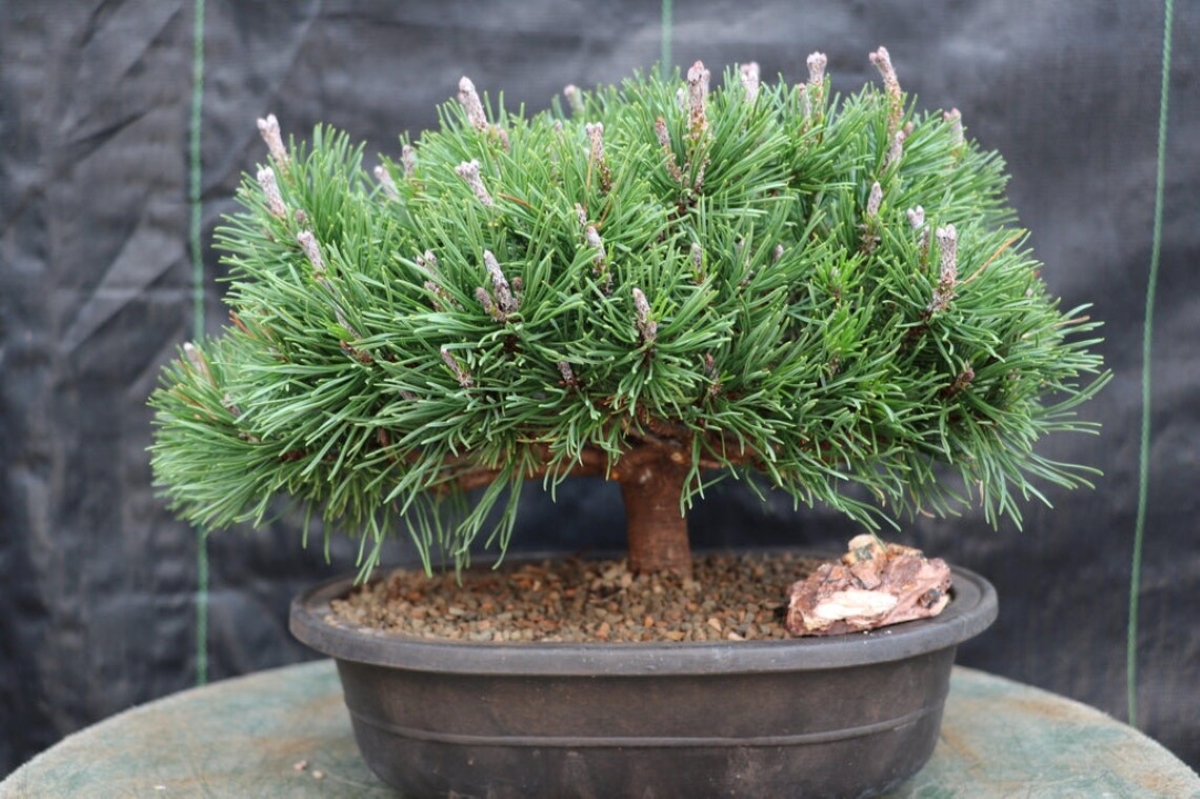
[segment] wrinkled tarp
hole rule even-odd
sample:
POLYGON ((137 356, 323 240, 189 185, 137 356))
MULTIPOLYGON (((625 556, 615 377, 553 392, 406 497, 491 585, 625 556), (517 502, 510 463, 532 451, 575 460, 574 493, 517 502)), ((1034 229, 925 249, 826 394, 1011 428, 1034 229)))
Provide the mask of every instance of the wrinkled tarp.
MULTIPOLYGON (((150 487, 148 393, 192 325, 188 148, 195 0, 20 1, 0 4, 0 717, 0 776, 73 729, 195 683, 197 548, 194 532, 170 517, 150 487)), ((1010 194, 1053 289, 1069 308, 1089 301, 1105 324, 1103 351, 1116 379, 1081 415, 1104 424, 1102 436, 1061 436, 1046 442, 1045 454, 1102 467, 1095 492, 1046 490, 1055 510, 1028 505, 1026 529, 992 531, 977 513, 907 526, 901 539, 985 574, 998 586, 1002 608, 996 627, 960 650, 960 662, 1047 688, 1124 716, 1127 585, 1137 502, 1143 316, 1151 240, 1162 24, 1162 6, 1149 0, 1103 5, 988 0, 922 3, 747 3, 699 0, 676 5, 670 40, 674 64, 760 62, 763 75, 803 80, 807 53, 824 50, 836 90, 849 91, 877 77, 865 54, 886 43, 903 82, 925 108, 960 108, 970 133, 1004 154, 1012 174, 1010 194)), ((397 134, 429 127, 463 74, 510 107, 544 108, 564 84, 610 83, 654 64, 662 51, 661 10, 656 3, 540 0, 506 4, 314 2, 205 3, 201 182, 206 328, 223 325, 219 260, 207 245, 241 175, 266 158, 253 120, 274 111, 287 132, 303 137, 321 120, 346 130, 372 153, 397 153, 397 134)), ((1164 232, 1154 342, 1154 411, 1139 648, 1141 726, 1195 767, 1200 765, 1200 625, 1200 536, 1196 535, 1200 308, 1194 265, 1200 253, 1200 147, 1196 52, 1200 5, 1177 5, 1164 232)), ((354 548, 342 543, 327 566, 319 547, 297 548, 297 523, 285 514, 265 529, 210 538, 209 678, 216 679, 311 657, 285 633, 286 603, 304 584, 351 568, 354 548)), ((782 501, 763 507, 741 486, 721 484, 691 517, 697 543, 841 543, 856 530, 822 510, 795 513, 782 501)), ((585 480, 560 490, 558 506, 532 494, 524 501, 520 547, 620 547, 623 527, 614 487, 585 480)))

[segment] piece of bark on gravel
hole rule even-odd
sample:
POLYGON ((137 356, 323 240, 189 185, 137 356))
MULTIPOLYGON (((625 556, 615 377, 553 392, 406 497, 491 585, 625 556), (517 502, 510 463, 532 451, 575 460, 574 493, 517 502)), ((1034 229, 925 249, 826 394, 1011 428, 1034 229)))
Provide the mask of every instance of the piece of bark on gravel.
POLYGON ((869 630, 906 621, 935 616, 945 608, 950 598, 951 574, 948 565, 940 558, 927 559, 920 550, 896 544, 884 544, 872 535, 860 535, 850 541, 849 550, 840 560, 823 564, 806 579, 796 583, 791 588, 786 625, 792 635, 830 635, 869 630))

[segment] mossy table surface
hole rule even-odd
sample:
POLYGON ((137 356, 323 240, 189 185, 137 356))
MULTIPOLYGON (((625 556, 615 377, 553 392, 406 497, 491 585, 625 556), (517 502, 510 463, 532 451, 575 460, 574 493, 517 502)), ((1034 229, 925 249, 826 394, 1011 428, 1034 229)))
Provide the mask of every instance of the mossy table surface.
MULTIPOLYGON (((125 712, 69 737, 21 767, 0 784, 0 799, 39 797, 398 797, 371 774, 358 754, 333 661, 320 661, 257 673, 186 691, 125 712)), ((1200 777, 1156 742, 1095 709, 1026 685, 957 666, 953 673, 940 742, 929 764, 903 787, 887 795, 893 799, 948 799, 952 797, 1200 797, 1200 777)))

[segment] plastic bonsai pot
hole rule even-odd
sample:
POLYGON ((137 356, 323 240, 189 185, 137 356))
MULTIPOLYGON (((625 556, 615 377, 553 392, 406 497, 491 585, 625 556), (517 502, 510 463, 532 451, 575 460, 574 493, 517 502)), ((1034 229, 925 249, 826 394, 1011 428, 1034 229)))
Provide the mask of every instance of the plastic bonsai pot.
POLYGON ((965 569, 954 568, 953 602, 937 617, 859 634, 779 641, 648 644, 460 643, 381 634, 334 620, 328 604, 351 589, 349 578, 324 583, 296 598, 291 608, 290 629, 301 642, 336 660, 357 741, 369 768, 408 797, 445 796, 515 799, 519 797, 867 797, 886 791, 919 771, 936 746, 956 646, 986 629, 998 615, 995 590, 985 579, 965 569))

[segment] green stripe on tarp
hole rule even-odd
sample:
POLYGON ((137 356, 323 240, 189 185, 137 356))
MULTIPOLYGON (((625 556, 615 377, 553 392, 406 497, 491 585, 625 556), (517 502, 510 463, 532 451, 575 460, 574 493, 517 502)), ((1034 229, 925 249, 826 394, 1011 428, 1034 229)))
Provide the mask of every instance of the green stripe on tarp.
POLYGON ((1129 724, 1138 726, 1137 701, 1137 662, 1138 616, 1143 547, 1148 498, 1151 425, 1151 383, 1153 314, 1160 260, 1164 195, 1173 12, 1174 0, 1165 0, 1159 121, 1158 128, 1155 200, 1150 264, 1148 278, 1143 336, 1142 409, 1139 464, 1138 500, 1131 570, 1129 615, 1127 637, 1127 695, 1129 724))
MULTIPOLYGON (((202 184, 201 148, 204 65, 205 0, 194 0, 193 43, 193 71, 189 141, 189 162, 190 246, 192 269, 193 340, 202 339, 205 328, 205 300, 203 254, 201 238, 202 216, 201 196, 202 184)), ((197 686, 207 683, 207 623, 209 574, 205 534, 197 529, 196 654, 195 665, 197 686)))

